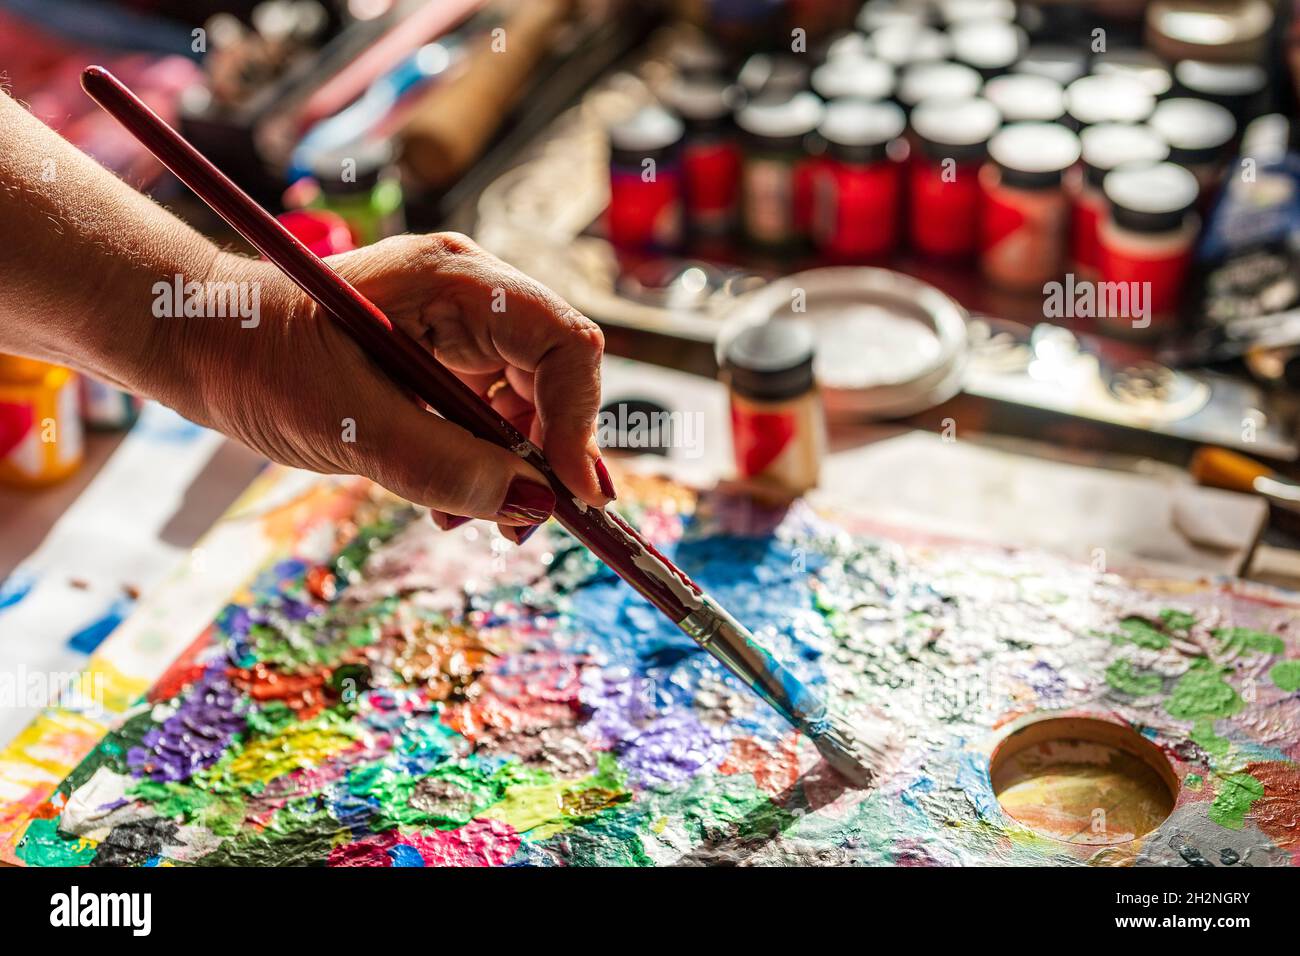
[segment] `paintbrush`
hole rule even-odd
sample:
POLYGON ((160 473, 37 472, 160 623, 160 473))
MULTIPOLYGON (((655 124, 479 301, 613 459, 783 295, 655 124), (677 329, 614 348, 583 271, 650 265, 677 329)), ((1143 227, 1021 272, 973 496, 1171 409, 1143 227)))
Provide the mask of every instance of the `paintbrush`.
POLYGON ((81 76, 84 90, 211 208, 322 307, 384 373, 453 422, 479 438, 516 452, 546 478, 556 494, 555 518, 618 575, 815 743, 823 758, 849 782, 862 788, 871 784, 880 759, 879 728, 873 740, 854 733, 844 721, 830 713, 825 703, 759 645, 754 636, 611 508, 597 509, 580 500, 560 482, 541 451, 427 350, 386 318, 382 311, 309 250, 103 67, 89 66, 81 76))

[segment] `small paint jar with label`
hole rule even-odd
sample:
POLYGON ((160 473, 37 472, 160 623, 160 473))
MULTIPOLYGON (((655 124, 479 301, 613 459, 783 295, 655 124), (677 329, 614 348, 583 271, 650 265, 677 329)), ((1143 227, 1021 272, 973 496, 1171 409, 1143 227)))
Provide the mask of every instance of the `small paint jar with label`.
POLYGON ((1070 255, 1071 267, 1080 278, 1094 279, 1100 274, 1101 256, 1098 235, 1100 224, 1107 214, 1108 204, 1102 191, 1103 178, 1111 171, 1128 163, 1151 163, 1164 161, 1169 155, 1168 144, 1147 124, 1104 123, 1089 127, 1080 134, 1082 163, 1067 174, 1066 187, 1071 199, 1071 232, 1070 255))
POLYGON ((1049 77, 1018 73, 1012 73, 993 78, 983 85, 982 95, 996 107, 1006 123, 1027 122, 1060 122, 1065 114, 1065 98, 1063 85, 1049 77))
POLYGON ((895 85, 895 72, 893 67, 881 60, 870 57, 845 54, 834 57, 812 72, 811 82, 813 91, 827 101, 848 98, 875 101, 886 100, 893 94, 895 85))
POLYGON ((1162 101, 1155 109, 1150 124, 1170 146, 1169 160, 1190 170, 1200 185, 1203 203, 1212 199, 1222 177, 1229 147, 1237 132, 1237 124, 1230 111, 1222 106, 1202 100, 1178 97, 1162 101))
POLYGON ((682 245, 684 228, 683 178, 681 164, 681 150, 685 129, 679 117, 658 106, 646 106, 610 129, 610 200, 605 216, 606 235, 615 246, 626 251, 643 252, 674 251, 682 245))
POLYGON ((1148 87, 1136 78, 1117 73, 1102 75, 1090 75, 1081 78, 1066 86, 1066 104, 1068 121, 1078 130, 1094 124, 1112 122, 1137 123, 1149 120, 1155 107, 1155 98, 1148 87))
POLYGON ((807 240, 811 223, 813 183, 819 161, 809 150, 809 141, 824 116, 824 103, 813 93, 800 93, 786 99, 762 99, 749 103, 737 113, 737 123, 742 132, 741 219, 745 235, 752 246, 768 250, 788 250, 803 245, 807 240))
POLYGON ((1111 210, 1100 229, 1101 276, 1108 289, 1121 293, 1120 301, 1127 297, 1129 315, 1112 315, 1109 310, 1099 310, 1100 323, 1110 331, 1127 335, 1154 336, 1169 331, 1175 319, 1199 229, 1199 218, 1194 211, 1200 189, 1194 176, 1186 169, 1172 163, 1128 164, 1105 175, 1102 188, 1111 210))
POLYGON ((899 78, 897 97, 900 104, 909 111, 926 100, 942 100, 965 99, 978 95, 982 82, 979 72, 966 65, 948 62, 914 64, 904 69, 899 78))
POLYGON ((78 376, 70 370, 31 359, 0 355, 0 482, 21 487, 39 487, 62 480, 78 468, 84 457, 83 425, 80 417, 78 376))
POLYGON ((955 100, 934 100, 920 104, 911 114, 911 129, 918 148, 909 159, 908 219, 912 249, 924 256, 945 259, 973 259, 978 247, 982 201, 979 172, 986 158, 988 141, 1000 127, 1000 114, 987 100, 971 98, 955 100))
POLYGON ((1057 278, 1064 271, 1068 241, 1069 201, 1062 184, 1065 172, 1080 158, 1079 136, 1059 124, 1021 123, 1006 126, 989 141, 989 159, 980 171, 982 202, 980 237, 980 264, 983 273, 991 282, 1006 289, 1025 292, 1041 290, 1044 284, 1057 278))
POLYGON ((902 110, 893 103, 856 100, 839 100, 828 104, 819 132, 827 148, 818 172, 814 198, 813 235, 816 247, 829 262, 840 264, 862 262, 887 256, 896 249, 902 185, 902 166, 890 152, 907 125, 902 110))
POLYGON ((751 483, 763 496, 778 500, 791 500, 816 486, 826 445, 824 411, 814 379, 814 336, 806 323, 790 319, 776 319, 746 328, 724 345, 720 364, 724 381, 729 386, 735 463, 739 479, 751 483))
POLYGON ((681 151, 683 197, 688 231, 695 237, 716 238, 731 235, 737 220, 741 158, 738 134, 733 119, 733 107, 739 92, 736 87, 717 77, 698 77, 677 81, 665 93, 665 100, 684 121, 685 130, 681 151))
POLYGON ((995 19, 968 20, 954 25, 948 31, 953 47, 954 59, 975 69, 987 80, 1009 71, 1025 51, 1028 45, 1028 39, 1024 29, 1005 20, 995 19))
POLYGON ((310 165, 311 175, 321 187, 310 203, 311 207, 334 212, 347 222, 356 245, 363 246, 406 231, 404 199, 391 145, 383 141, 369 141, 314 156, 310 165))

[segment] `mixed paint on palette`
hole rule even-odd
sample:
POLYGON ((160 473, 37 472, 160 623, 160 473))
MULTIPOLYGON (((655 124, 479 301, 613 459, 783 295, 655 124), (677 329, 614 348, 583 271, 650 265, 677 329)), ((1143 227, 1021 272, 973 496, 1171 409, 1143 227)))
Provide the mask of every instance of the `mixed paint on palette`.
MULTIPOLYGON (((28 804, 10 839, 9 856, 31 865, 262 865, 1071 864, 1271 865, 1300 862, 1300 606, 1285 595, 1232 582, 1136 581, 1039 554, 882 534, 801 504, 779 514, 656 478, 627 476, 624 512, 805 680, 858 719, 888 722, 898 740, 871 791, 851 790, 771 711, 552 523, 518 549, 478 522, 444 534, 416 510, 352 479, 323 482, 284 546, 56 786, 28 804), (1007 748, 1046 718, 1077 717, 1064 737, 1007 748), (1097 720, 1133 739, 1135 746, 1087 738, 1097 720)), ((184 602, 183 585, 159 600, 184 602)))

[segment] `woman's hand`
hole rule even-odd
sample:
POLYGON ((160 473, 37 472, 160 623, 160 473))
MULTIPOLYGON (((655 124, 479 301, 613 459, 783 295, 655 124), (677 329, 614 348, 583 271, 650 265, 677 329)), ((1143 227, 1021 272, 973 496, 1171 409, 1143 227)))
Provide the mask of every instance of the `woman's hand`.
MULTIPOLYGON (((550 515, 556 498, 539 473, 516 455, 478 438, 439 417, 387 379, 314 303, 269 264, 222 254, 211 268, 207 281, 248 283, 259 292, 257 321, 213 318, 157 319, 171 324, 164 338, 184 375, 162 373, 150 391, 191 419, 224 431, 277 462, 317 472, 366 475, 404 498, 430 507, 434 521, 446 530, 474 517, 493 520, 517 543, 550 515)), ((600 508, 615 495, 593 434, 599 403, 603 338, 599 328, 547 289, 483 251, 462 235, 399 236, 328 261, 396 324, 421 343, 545 451, 559 478, 581 499, 600 508)))

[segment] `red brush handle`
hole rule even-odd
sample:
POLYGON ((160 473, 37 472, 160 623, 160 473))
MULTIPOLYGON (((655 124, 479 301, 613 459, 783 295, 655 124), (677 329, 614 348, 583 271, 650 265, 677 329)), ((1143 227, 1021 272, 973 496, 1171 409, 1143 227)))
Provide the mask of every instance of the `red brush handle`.
POLYGON ((680 594, 701 594, 692 581, 645 542, 629 524, 607 511, 585 506, 558 479, 544 456, 512 425, 415 340, 388 320, 384 313, 307 248, 106 69, 91 65, 82 72, 82 88, 236 231, 278 267, 343 328, 386 375, 475 436, 520 454, 547 479, 557 498, 555 517, 581 542, 677 624, 691 613, 680 594))

